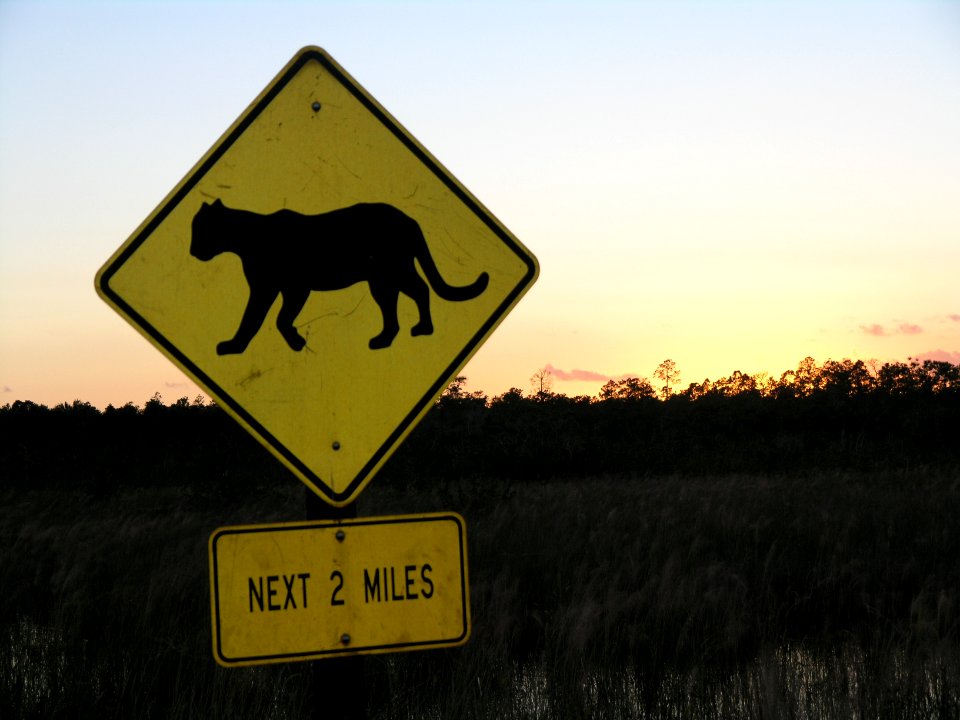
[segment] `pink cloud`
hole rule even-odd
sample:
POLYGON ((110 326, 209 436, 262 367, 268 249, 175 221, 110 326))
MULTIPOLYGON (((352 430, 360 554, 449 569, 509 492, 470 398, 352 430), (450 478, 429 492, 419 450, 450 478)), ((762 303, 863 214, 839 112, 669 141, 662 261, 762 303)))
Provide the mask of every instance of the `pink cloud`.
POLYGON ((545 366, 554 378, 560 381, 599 381, 604 382, 611 379, 610 376, 592 371, 579 369, 574 369, 568 372, 548 364, 545 366))
POLYGON ((911 335, 922 334, 923 328, 914 324, 905 322, 900 324, 894 331, 887 331, 881 324, 861 325, 860 328, 866 334, 878 337, 883 337, 896 334, 911 335))
POLYGON ((955 365, 960 365, 960 351, 947 351, 939 349, 916 355, 913 359, 920 361, 928 360, 948 362, 955 365))
POLYGON ((960 314, 949 314, 948 317, 951 320, 955 322, 960 322, 960 314))
POLYGON ((612 380, 618 381, 630 378, 639 378, 640 376, 636 373, 629 373, 613 376, 606 374, 588 370, 578 369, 574 369, 567 371, 557 368, 548 363, 545 367, 550 373, 553 378, 559 381, 574 381, 605 382, 612 380))

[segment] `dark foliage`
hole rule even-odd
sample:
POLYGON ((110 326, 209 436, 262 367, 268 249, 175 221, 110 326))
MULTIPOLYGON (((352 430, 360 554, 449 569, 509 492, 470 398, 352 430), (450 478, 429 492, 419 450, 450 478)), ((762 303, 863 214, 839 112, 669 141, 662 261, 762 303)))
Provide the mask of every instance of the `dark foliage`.
POLYGON ((597 399, 542 392, 526 398, 516 389, 489 400, 481 393, 465 394, 456 382, 384 469, 384 475, 400 483, 413 483, 422 478, 486 476, 526 479, 571 478, 594 474, 689 475, 734 472, 781 474, 822 470, 871 470, 893 467, 952 465, 960 459, 960 366, 931 361, 884 365, 874 374, 861 362, 829 361, 820 369, 808 357, 797 370, 765 384, 738 372, 724 380, 691 385, 684 391, 659 400, 648 382, 634 378, 607 383, 597 399))
POLYGON ((245 491, 289 474, 231 418, 217 406, 183 398, 166 406, 157 394, 141 408, 129 403, 119 408, 109 406, 103 412, 83 401, 49 407, 21 401, 0 408, 0 433, 4 439, 0 453, 0 472, 8 487, 60 488, 108 495, 121 488, 187 486, 199 496, 217 493, 226 503, 240 497, 245 491))
MULTIPOLYGON (((860 361, 829 361, 819 368, 809 357, 798 368, 764 384, 738 371, 722 381, 693 384, 683 391, 658 400, 648 382, 634 378, 608 383, 597 398, 574 397, 542 391, 528 397, 515 389, 494 398, 464 392, 461 379, 454 383, 381 472, 381 481, 404 486, 432 479, 479 476, 530 480, 609 474, 793 473, 827 469, 867 471, 881 468, 950 465, 960 460, 960 366, 934 361, 886 364, 873 373, 860 361)), ((82 401, 50 407, 20 401, 0 407, 0 476, 23 487, 61 487, 108 493, 122 487, 155 487, 190 484, 200 493, 227 491, 227 498, 286 474, 282 467, 218 407, 182 398, 167 407, 157 394, 141 408, 131 404, 102 411, 82 401)))

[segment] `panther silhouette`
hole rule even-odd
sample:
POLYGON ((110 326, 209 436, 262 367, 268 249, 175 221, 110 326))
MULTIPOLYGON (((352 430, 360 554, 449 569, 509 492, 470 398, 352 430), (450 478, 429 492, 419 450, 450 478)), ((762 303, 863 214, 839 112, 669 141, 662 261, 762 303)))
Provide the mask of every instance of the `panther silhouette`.
POLYGON ((277 319, 277 328, 292 350, 299 351, 307 344, 293 324, 312 291, 338 290, 365 281, 382 315, 383 329, 369 341, 369 349, 389 348, 399 331, 397 304, 400 292, 410 297, 416 304, 420 319, 411 329, 411 336, 430 335, 434 330, 430 310, 430 288, 444 301, 468 301, 484 293, 490 278, 485 271, 467 286, 451 286, 440 275, 418 223, 399 209, 383 202, 358 204, 320 214, 307 215, 285 209, 268 214, 229 208, 220 200, 203 204, 193 218, 190 254, 203 262, 229 251, 239 256, 250 294, 235 336, 217 344, 218 355, 243 353, 259 330, 277 295, 283 296, 277 319), (416 270, 417 263, 427 278, 427 283, 416 270))

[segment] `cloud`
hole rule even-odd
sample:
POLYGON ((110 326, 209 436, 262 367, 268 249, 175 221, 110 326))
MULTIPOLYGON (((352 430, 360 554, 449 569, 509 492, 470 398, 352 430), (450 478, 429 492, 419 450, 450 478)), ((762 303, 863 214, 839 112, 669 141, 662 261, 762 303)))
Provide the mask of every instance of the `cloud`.
POLYGON ((947 351, 939 349, 916 355, 913 359, 920 361, 928 360, 948 362, 955 365, 960 365, 960 351, 947 351))
POLYGON ((0 392, 5 393, 12 393, 13 389, 9 386, 8 385, 4 385, 0 391, 0 392))
POLYGON ((895 330, 889 331, 879 324, 874 323, 870 325, 861 325, 860 328, 866 334, 878 337, 884 337, 897 334, 906 335, 914 335, 924 333, 923 328, 917 325, 910 323, 901 323, 895 330))
POLYGON ((589 370, 578 369, 574 369, 567 371, 557 368, 548 363, 545 367, 554 379, 562 382, 569 381, 606 382, 610 380, 620 381, 629 378, 636 378, 641 377, 636 373, 626 373, 614 376, 589 370))
POLYGON ((165 389, 181 389, 189 387, 188 383, 184 382, 177 382, 165 381, 161 383, 165 389))
POLYGON ((960 314, 949 314, 948 317, 951 320, 955 322, 960 322, 960 314))
POLYGON ((579 369, 574 369, 570 371, 566 371, 555 367, 548 363, 545 367, 551 374, 556 379, 560 381, 597 381, 604 382, 611 379, 611 376, 592 371, 579 369))

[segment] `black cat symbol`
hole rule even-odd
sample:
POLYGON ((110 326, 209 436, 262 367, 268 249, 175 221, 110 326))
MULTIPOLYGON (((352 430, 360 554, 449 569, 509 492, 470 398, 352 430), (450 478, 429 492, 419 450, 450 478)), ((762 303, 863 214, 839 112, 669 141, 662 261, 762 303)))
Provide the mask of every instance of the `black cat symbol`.
POLYGON ((401 292, 415 301, 420 319, 410 330, 413 337, 434 333, 429 303, 431 287, 445 301, 465 301, 478 297, 486 288, 490 277, 484 271, 469 286, 451 286, 441 277, 417 222, 395 207, 381 203, 360 204, 315 215, 306 215, 284 209, 267 215, 227 207, 219 200, 203 205, 192 220, 191 256, 206 262, 224 252, 233 252, 240 258, 250 294, 235 336, 217 344, 218 355, 243 353, 260 328, 277 295, 283 295, 277 319, 277 328, 292 350, 299 351, 307 344, 293 324, 312 291, 338 290, 365 281, 382 314, 383 330, 368 341, 371 349, 389 348, 399 331, 397 303, 401 292), (415 260, 425 274, 430 287, 416 271, 415 260))

